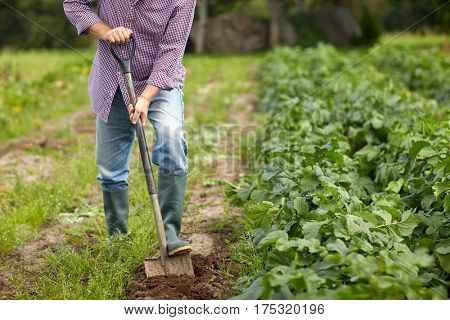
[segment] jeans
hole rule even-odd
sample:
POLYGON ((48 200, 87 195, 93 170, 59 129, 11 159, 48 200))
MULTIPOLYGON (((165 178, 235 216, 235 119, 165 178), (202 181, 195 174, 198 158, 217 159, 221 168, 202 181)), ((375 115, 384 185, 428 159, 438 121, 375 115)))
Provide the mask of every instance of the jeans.
MULTIPOLYGON (((115 93, 107 124, 97 116, 96 125, 96 164, 99 170, 97 180, 105 191, 127 190, 128 186, 128 178, 130 167, 130 160, 135 137, 135 127, 130 121, 127 108, 119 87, 115 93)), ((159 171, 168 174, 177 175, 187 173, 187 143, 183 135, 184 115, 183 92, 181 87, 177 87, 171 90, 161 90, 153 100, 149 109, 148 118, 156 133, 156 142, 153 147, 152 154, 152 162, 159 167, 159 171)))

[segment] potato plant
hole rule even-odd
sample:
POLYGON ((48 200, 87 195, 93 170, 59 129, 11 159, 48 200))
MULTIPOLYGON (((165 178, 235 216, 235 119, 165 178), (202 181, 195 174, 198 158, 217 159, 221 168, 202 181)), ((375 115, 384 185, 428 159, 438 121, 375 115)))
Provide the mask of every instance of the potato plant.
POLYGON ((411 86, 409 81, 393 81, 390 75, 381 71, 369 61, 355 65, 355 55, 341 53, 328 45, 311 49, 278 49, 268 56, 262 68, 261 110, 271 110, 271 116, 259 136, 254 152, 255 169, 236 186, 229 189, 228 194, 234 203, 244 206, 250 236, 259 261, 263 262, 239 298, 256 299, 446 299, 448 294, 450 266, 449 214, 450 204, 449 109, 430 97, 443 97, 444 86, 435 86, 433 94, 410 91, 428 86, 411 86))

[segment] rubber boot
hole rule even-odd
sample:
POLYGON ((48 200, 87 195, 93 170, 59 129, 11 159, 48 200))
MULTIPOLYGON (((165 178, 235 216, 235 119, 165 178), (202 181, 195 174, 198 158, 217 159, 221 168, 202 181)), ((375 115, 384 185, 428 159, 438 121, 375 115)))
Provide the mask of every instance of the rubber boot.
POLYGON ((159 172, 158 177, 158 196, 166 235, 168 255, 172 256, 186 253, 192 250, 191 245, 187 241, 178 239, 181 227, 183 207, 187 176, 186 174, 176 175, 172 175, 159 172))
POLYGON ((103 191, 103 196, 105 215, 108 231, 109 237, 118 234, 127 234, 127 230, 129 209, 128 194, 128 190, 119 190, 110 192, 108 191, 103 191))

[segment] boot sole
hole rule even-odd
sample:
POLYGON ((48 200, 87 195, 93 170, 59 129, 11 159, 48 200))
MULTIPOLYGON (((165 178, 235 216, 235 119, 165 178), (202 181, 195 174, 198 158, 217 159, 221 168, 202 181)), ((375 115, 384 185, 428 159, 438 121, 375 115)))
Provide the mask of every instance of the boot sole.
POLYGON ((192 251, 192 247, 189 245, 185 246, 183 246, 175 249, 169 252, 168 255, 170 257, 185 254, 190 253, 188 252, 192 251))

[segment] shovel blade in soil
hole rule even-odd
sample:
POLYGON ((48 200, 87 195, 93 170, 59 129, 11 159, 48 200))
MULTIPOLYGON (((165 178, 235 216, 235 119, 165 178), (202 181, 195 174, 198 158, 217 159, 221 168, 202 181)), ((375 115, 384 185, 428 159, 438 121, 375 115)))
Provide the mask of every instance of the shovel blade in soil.
POLYGON ((160 259, 148 259, 144 261, 145 271, 147 278, 156 277, 154 276, 174 275, 179 276, 184 275, 188 276, 193 277, 195 276, 191 259, 190 254, 186 254, 177 256, 169 257, 166 261, 166 265, 164 269, 160 259))

